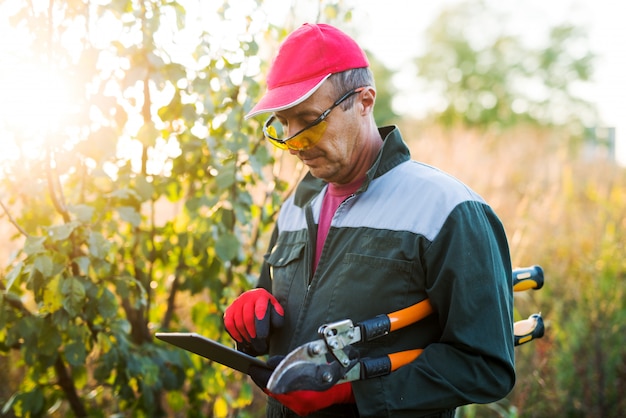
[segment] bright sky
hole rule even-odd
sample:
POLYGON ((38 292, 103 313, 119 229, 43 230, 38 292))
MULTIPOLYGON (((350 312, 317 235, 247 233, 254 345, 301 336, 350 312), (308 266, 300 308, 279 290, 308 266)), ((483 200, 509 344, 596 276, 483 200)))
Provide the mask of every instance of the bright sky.
MULTIPOLYGON (((532 42, 545 33, 546 29, 561 23, 571 23, 588 29, 589 40, 592 51, 597 54, 594 84, 582 93, 587 100, 596 104, 606 127, 616 127, 617 155, 620 162, 626 166, 626 0, 539 0, 511 1, 485 0, 488 5, 509 14, 514 31, 532 42)), ((463 0, 416 1, 412 0, 358 0, 355 18, 360 28, 358 38, 361 44, 386 61, 389 66, 401 70, 398 78, 406 93, 399 98, 400 107, 419 114, 430 98, 420 99, 420 86, 414 82, 415 69, 409 61, 423 50, 424 46, 421 42, 423 32, 444 5, 459 3, 463 0)))

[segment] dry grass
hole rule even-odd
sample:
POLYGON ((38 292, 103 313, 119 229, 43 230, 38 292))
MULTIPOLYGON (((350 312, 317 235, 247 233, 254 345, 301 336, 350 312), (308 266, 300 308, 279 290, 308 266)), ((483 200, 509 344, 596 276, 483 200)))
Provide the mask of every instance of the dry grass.
MULTIPOLYGON (((572 142, 564 132, 520 129, 500 135, 408 125, 402 127, 404 137, 409 143, 414 158, 453 174, 482 195, 498 213, 507 231, 514 266, 541 265, 546 273, 546 285, 539 291, 516 294, 516 321, 536 312, 542 312, 548 330, 543 338, 517 349, 518 382, 516 388, 502 406, 523 416, 612 416, 623 407, 619 390, 626 387, 626 354, 615 338, 625 332, 626 262, 623 257, 626 243, 626 171, 602 156, 574 156, 572 142)), ((469 409, 461 412, 461 416, 501 416, 491 407, 480 407, 480 411, 469 409)))

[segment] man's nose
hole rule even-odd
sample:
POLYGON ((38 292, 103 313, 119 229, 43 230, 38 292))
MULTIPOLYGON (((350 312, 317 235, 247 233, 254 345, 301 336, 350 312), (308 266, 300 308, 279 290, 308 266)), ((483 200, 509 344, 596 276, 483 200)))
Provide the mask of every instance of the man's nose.
POLYGON ((300 124, 296 122, 292 122, 288 124, 286 128, 286 137, 290 137, 300 131, 305 126, 302 124, 300 124))

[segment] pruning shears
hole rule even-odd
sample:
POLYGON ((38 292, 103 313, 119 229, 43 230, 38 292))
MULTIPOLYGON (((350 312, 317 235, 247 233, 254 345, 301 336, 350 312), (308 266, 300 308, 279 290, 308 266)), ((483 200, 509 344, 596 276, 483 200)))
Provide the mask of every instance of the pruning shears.
MULTIPOLYGON (((433 313, 432 305, 427 298, 415 304, 389 314, 383 314, 355 324, 352 320, 346 319, 322 325, 318 330, 319 339, 300 346, 289 353, 278 365, 268 380, 267 387, 272 393, 280 394, 298 390, 308 390, 323 391, 338 383, 367 379, 386 375, 415 360, 424 350, 419 348, 371 358, 361 358, 353 345, 374 340, 421 320, 433 313)), ((513 291, 520 291, 542 288, 544 281, 543 270, 538 266, 513 270, 513 291)), ((540 314, 535 314, 525 320, 515 322, 515 346, 520 345, 542 336, 544 331, 543 321, 540 314)))

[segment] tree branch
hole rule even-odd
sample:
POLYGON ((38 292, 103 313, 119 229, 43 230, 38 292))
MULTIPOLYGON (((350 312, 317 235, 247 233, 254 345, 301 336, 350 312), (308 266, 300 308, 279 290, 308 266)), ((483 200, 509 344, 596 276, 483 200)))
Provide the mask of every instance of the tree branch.
POLYGON ((0 207, 1 205, 3 211, 7 217, 9 221, 20 233, 26 237, 29 237, 29 235, 16 221, 9 212, 8 209, 0 199, 0 207))
POLYGON ((54 206, 58 213, 61 214, 66 223, 71 220, 65 204, 62 188, 55 169, 53 168, 54 158, 49 146, 47 151, 48 155, 48 163, 46 167, 46 171, 49 193, 54 206), (56 193, 58 188, 58 194, 56 193))
POLYGON ((61 356, 58 355, 54 365, 57 376, 59 386, 62 388, 65 394, 73 412, 76 417, 87 417, 87 413, 85 407, 78 394, 72 378, 69 373, 61 356))
POLYGON ((174 314, 175 308, 176 308, 175 303, 176 296, 180 286, 180 271, 185 268, 184 255, 184 251, 185 250, 181 249, 179 256, 178 266, 177 267, 175 276, 171 286, 167 301, 167 307, 166 312, 161 322, 161 329, 169 329, 169 326, 174 314))

